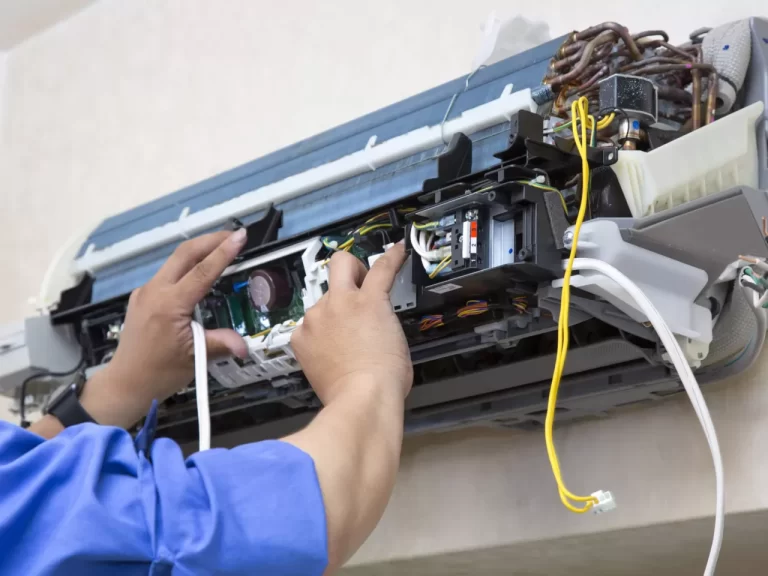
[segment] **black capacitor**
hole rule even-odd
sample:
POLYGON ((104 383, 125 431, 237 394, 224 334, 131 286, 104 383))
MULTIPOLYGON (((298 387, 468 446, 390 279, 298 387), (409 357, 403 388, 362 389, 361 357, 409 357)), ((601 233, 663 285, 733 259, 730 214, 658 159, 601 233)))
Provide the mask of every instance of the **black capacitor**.
POLYGON ((287 275, 283 270, 277 269, 260 269, 253 272, 250 276, 248 282, 248 290, 251 301, 256 308, 263 311, 269 311, 284 308, 290 305, 293 295, 287 275))

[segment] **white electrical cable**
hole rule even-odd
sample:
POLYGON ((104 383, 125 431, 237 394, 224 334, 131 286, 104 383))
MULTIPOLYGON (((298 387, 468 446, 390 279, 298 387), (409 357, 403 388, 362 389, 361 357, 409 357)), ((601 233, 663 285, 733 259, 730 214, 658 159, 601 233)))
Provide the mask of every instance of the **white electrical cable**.
POLYGON ((446 255, 450 255, 450 247, 444 247, 434 250, 427 250, 424 245, 425 236, 420 236, 415 226, 411 226, 410 236, 411 246, 414 251, 420 256, 430 261, 441 261, 446 255))
POLYGON ((195 371, 195 379, 196 399, 198 415, 199 435, 199 451, 210 450, 211 438, 211 431, 208 386, 207 353, 204 329, 197 321, 192 320, 191 325, 193 336, 195 371))
MULTIPOLYGON (((424 252, 428 252, 431 250, 429 248, 431 240, 434 236, 433 231, 426 235, 425 231, 421 230, 418 234, 418 240, 419 246, 424 252)), ((422 264, 425 269, 428 273, 431 271, 432 263, 427 258, 421 257, 422 264)))
POLYGON ((572 270, 591 270, 601 273, 615 282, 629 294, 646 315, 658 334, 678 374, 706 436, 712 456, 716 481, 716 501, 714 534, 704 576, 714 575, 722 543, 724 527, 724 476, 722 459, 719 444, 712 420, 699 386, 683 353, 678 342, 661 315, 647 296, 628 278, 614 267, 600 260, 585 258, 575 258, 572 270))

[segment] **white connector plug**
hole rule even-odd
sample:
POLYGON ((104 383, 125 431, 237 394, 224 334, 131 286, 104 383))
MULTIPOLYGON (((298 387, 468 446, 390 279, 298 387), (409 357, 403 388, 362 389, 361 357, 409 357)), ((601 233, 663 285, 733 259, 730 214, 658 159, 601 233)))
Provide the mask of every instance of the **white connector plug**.
POLYGON ((598 490, 590 495, 597 499, 597 503, 593 505, 592 510, 594 514, 600 514, 614 510, 617 506, 617 505, 612 493, 609 491, 598 490))

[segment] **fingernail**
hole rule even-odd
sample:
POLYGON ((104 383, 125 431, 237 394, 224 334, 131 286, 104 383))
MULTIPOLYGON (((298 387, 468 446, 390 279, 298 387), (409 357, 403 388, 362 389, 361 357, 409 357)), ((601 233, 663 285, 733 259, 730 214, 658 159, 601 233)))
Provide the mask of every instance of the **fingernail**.
POLYGON ((245 228, 238 228, 230 237, 230 241, 235 244, 241 244, 245 241, 247 236, 247 232, 245 228))

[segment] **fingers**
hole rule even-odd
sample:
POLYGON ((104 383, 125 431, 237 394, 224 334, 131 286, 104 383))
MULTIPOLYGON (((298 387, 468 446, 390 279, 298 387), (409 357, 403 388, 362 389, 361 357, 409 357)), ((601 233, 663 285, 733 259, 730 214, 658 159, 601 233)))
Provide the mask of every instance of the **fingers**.
POLYGON ((204 235, 182 243, 176 249, 154 277, 168 283, 176 283, 196 265, 207 256, 232 233, 225 231, 204 235))
POLYGON ((248 348, 246 342, 238 333, 233 330, 227 329, 216 329, 205 331, 205 338, 207 351, 209 359, 214 359, 232 355, 245 359, 248 355, 248 348))
POLYGON ((246 230, 242 228, 226 236, 207 256, 195 265, 177 283, 179 290, 179 298, 182 304, 191 310, 208 292, 212 286, 238 254, 246 240, 246 230))
POLYGON ((337 292, 355 290, 359 288, 366 276, 367 270, 361 261, 351 254, 342 251, 334 253, 329 264, 329 290, 337 292))
POLYGON ((362 287, 363 291, 376 291, 389 293, 393 285, 396 276, 406 259, 404 244, 398 243, 386 251, 384 255, 377 259, 365 278, 362 287))

